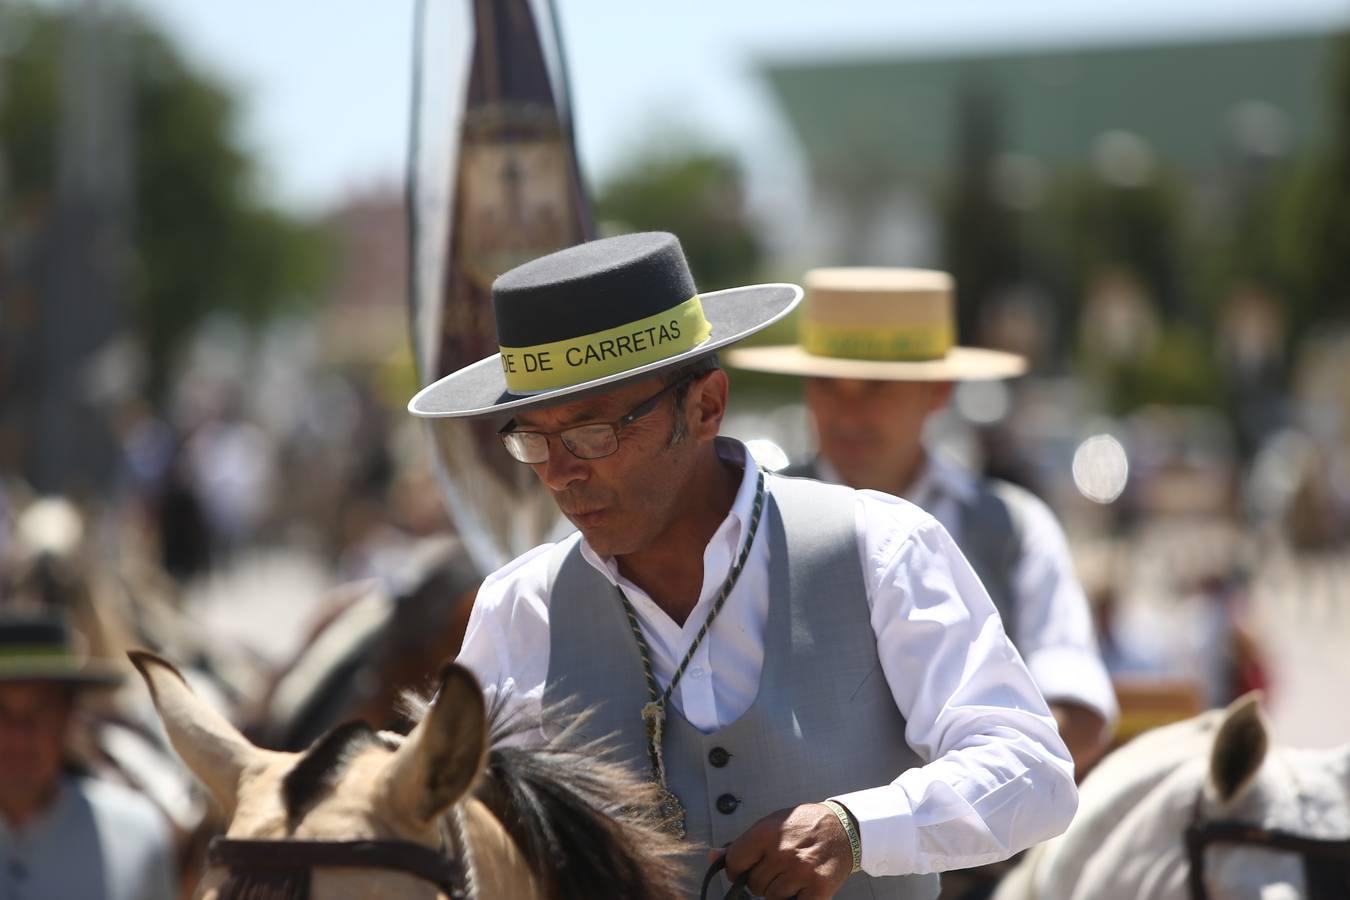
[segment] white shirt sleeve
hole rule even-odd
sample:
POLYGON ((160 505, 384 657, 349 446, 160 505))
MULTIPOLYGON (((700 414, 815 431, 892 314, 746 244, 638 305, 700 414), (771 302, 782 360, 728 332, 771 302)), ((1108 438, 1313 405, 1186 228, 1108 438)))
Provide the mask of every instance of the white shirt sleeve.
POLYGON ((487 577, 478 591, 457 661, 468 668, 480 680, 491 709, 497 702, 507 705, 506 714, 541 719, 543 694, 548 671, 550 642, 547 595, 547 566, 542 556, 551 553, 556 545, 546 544, 533 549, 487 577), (531 652, 519 652, 517 648, 529 648, 531 652))
POLYGON ((1087 602, 1075 572, 1064 533, 1047 506, 1032 495, 1017 508, 1022 534, 1022 553, 1010 579, 1016 596, 1016 642, 1037 685, 1047 700, 1076 703, 1095 711, 1113 728, 1119 712, 1114 690, 1099 651, 1087 602))
POLYGON ((926 873, 993 863, 1062 832, 1078 807, 1072 762, 1048 709, 1020 656, 1006 635, 986 591, 948 533, 936 520, 902 501, 870 492, 859 492, 859 534, 880 661, 897 706, 907 720, 906 740, 929 763, 901 773, 892 783, 836 797, 859 820, 863 870, 874 876, 926 873))

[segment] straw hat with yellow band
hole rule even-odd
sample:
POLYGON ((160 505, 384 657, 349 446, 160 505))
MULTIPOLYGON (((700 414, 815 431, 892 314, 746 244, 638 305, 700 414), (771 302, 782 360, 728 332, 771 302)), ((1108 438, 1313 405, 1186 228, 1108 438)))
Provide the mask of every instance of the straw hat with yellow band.
POLYGON ((446 376, 423 389, 409 403, 411 413, 425 417, 506 417, 530 408, 557 404, 679 367, 757 331, 785 316, 800 300, 802 289, 792 284, 763 284, 698 295, 677 238, 667 233, 641 233, 593 241, 542 257, 503 274, 493 283, 493 304, 501 352, 446 376))
POLYGON ((940 381, 998 379, 1022 375, 1026 370, 1026 359, 1012 353, 955 345, 954 285, 950 274, 934 270, 887 268, 827 268, 806 273, 806 292, 798 327, 798 344, 792 345, 741 348, 727 353, 727 363, 742 369, 803 376, 898 381, 940 381))
POLYGON ((48 612, 5 610, 0 612, 0 684, 16 682, 55 682, 78 688, 115 687, 122 681, 122 674, 111 661, 90 659, 83 652, 76 637, 62 616, 48 612))

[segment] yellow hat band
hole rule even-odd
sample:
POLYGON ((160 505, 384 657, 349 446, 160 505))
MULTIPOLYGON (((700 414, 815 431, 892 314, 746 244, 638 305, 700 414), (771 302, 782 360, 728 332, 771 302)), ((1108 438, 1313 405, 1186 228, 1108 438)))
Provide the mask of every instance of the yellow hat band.
POLYGON ((614 328, 549 343, 519 348, 501 346, 501 361, 508 390, 513 394, 526 395, 575 385, 638 368, 694 349, 711 337, 711 324, 705 319, 700 297, 696 295, 670 309, 614 328))
POLYGON ((900 328, 887 328, 854 324, 844 325, 827 324, 804 319, 799 326, 799 342, 804 350, 813 355, 857 360, 918 362, 943 359, 954 345, 953 327, 949 321, 921 325, 913 324, 900 328))

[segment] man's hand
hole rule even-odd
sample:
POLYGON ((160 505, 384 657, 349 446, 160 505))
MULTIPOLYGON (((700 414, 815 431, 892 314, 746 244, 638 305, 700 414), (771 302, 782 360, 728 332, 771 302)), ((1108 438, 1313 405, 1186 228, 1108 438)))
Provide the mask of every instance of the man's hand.
POLYGON ((725 851, 727 876, 732 880, 749 871, 748 887, 755 894, 770 900, 829 900, 845 882, 852 870, 853 858, 847 833, 835 814, 825 805, 814 803, 778 811, 763 818, 723 851, 710 851, 710 863, 725 851))
POLYGON ((1075 781, 1081 782, 1083 777, 1101 757, 1106 750, 1109 737, 1105 720, 1093 710, 1079 704, 1058 701, 1048 704, 1056 721, 1059 732, 1075 764, 1075 781))

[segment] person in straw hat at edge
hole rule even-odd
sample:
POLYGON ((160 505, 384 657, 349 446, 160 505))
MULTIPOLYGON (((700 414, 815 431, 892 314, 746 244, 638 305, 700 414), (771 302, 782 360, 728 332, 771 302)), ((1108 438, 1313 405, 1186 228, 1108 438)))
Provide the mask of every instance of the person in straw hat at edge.
POLYGON ((168 824, 150 801, 125 786, 83 776, 67 755, 81 697, 91 691, 116 687, 122 676, 111 664, 82 658, 72 633, 62 618, 48 613, 0 609, 0 897, 18 900, 56 898, 99 900, 169 900, 177 896, 173 843, 168 824))
POLYGON ((999 860, 1063 831, 1077 807, 1071 760, 1051 715, 980 582, 939 521, 897 497, 764 473, 741 443, 718 436, 728 401, 728 382, 714 352, 787 316, 802 296, 797 285, 765 284, 698 295, 676 237, 651 232, 604 239, 565 249, 510 270, 492 285, 500 352, 423 388, 409 405, 416 416, 486 417, 499 427, 505 453, 534 470, 578 533, 528 552, 484 580, 459 657, 491 689, 509 690, 518 711, 538 715, 564 700, 594 709, 587 735, 611 735, 622 757, 664 787, 662 811, 693 848, 707 848, 691 868, 689 895, 697 898, 703 868, 713 862, 766 898, 933 898, 941 871, 999 860))
POLYGON ((924 269, 832 268, 808 271, 797 345, 741 348, 727 354, 730 366, 805 377, 805 401, 814 424, 819 449, 815 459, 789 467, 785 473, 903 497, 933 514, 955 540, 979 576, 1051 710, 1080 773, 1104 751, 1118 713, 1114 692, 1095 638, 1089 606, 1075 573, 1064 533, 1048 506, 1029 492, 1004 481, 982 477, 925 448, 922 438, 926 421, 946 407, 957 381, 1011 378, 1025 373, 1024 357, 994 350, 954 345, 954 283, 949 273, 924 269))

